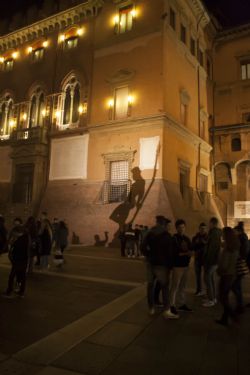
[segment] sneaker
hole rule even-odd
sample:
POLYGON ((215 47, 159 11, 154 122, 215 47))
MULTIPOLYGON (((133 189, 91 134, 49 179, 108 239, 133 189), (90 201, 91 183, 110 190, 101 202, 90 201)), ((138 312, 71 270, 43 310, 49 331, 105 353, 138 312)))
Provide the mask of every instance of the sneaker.
POLYGON ((156 312, 154 307, 153 307, 149 309, 149 315, 151 316, 155 315, 156 312))
POLYGON ((171 313, 175 315, 179 315, 178 314, 177 310, 175 306, 171 306, 170 309, 171 313))
POLYGON ((215 302, 210 300, 205 302, 201 305, 204 307, 211 307, 215 306, 215 302))
POLYGON ((180 311, 188 312, 192 312, 194 311, 185 304, 181 306, 177 309, 180 311))
POLYGON ((172 313, 171 310, 172 309, 167 309, 169 310, 165 310, 163 313, 163 317, 166 319, 179 319, 179 315, 177 314, 172 313))
POLYGON ((205 296, 206 292, 202 291, 195 293, 195 296, 200 297, 201 297, 205 296))

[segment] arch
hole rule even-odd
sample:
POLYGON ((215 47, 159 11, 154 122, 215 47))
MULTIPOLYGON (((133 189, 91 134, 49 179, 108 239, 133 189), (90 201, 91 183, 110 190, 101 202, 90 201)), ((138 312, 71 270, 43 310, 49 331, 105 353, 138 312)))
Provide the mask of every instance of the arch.
POLYGON ((0 101, 1 119, 0 126, 1 136, 6 136, 7 138, 10 134, 11 126, 11 122, 13 117, 14 109, 14 100, 9 91, 5 90, 3 95, 0 101))
POLYGON ((76 74, 71 72, 65 78, 62 83, 62 108, 61 106, 62 114, 62 124, 65 126, 69 126, 74 125, 78 123, 80 118, 79 109, 81 101, 81 84, 79 79, 76 74))
POLYGON ((236 162, 234 166, 237 170, 237 168, 238 166, 243 163, 249 162, 250 164, 250 158, 243 158, 245 159, 241 159, 236 162))

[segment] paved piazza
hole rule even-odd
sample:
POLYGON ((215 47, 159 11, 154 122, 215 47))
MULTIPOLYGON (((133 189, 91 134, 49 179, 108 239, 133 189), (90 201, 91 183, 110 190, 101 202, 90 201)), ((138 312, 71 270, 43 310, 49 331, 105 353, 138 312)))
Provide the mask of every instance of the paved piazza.
MULTIPOLYGON (((144 261, 138 260, 119 259, 119 250, 103 248, 85 248, 75 247, 67 251, 65 267, 60 271, 52 267, 47 273, 35 272, 28 280, 27 293, 24 299, 0 299, 0 374, 26 375, 30 374, 49 375, 72 375, 76 374, 95 375, 151 374, 190 375, 222 375, 250 375, 250 309, 246 310, 239 323, 226 329, 215 324, 214 320, 220 313, 220 307, 209 309, 202 308, 200 299, 193 296, 193 276, 191 271, 189 286, 189 304, 196 310, 191 314, 182 314, 180 321, 165 321, 160 313, 152 318, 148 316, 145 293, 144 261)), ((8 261, 5 255, 0 257, 0 284, 1 292, 5 290, 9 268, 8 261)), ((245 279, 245 301, 250 303, 250 277, 245 279)))

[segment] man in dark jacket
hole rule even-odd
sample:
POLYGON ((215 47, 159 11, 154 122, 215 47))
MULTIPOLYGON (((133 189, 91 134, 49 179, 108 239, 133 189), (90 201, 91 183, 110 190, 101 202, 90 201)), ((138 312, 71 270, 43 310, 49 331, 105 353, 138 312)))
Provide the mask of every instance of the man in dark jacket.
POLYGON ((216 296, 215 279, 215 274, 218 267, 219 258, 221 247, 221 238, 222 232, 220 228, 218 227, 219 223, 217 217, 211 217, 209 224, 208 241, 204 253, 204 279, 207 289, 207 301, 203 302, 203 307, 213 307, 217 302, 216 296))
POLYGON ((176 305, 177 299, 179 303, 178 310, 188 312, 193 312, 186 304, 185 291, 187 282, 188 272, 189 265, 192 253, 192 249, 191 240, 185 234, 186 224, 184 220, 178 219, 175 224, 177 233, 173 236, 174 256, 174 266, 173 270, 171 292, 170 291, 171 301, 171 309, 172 313, 178 316, 176 305))
POLYGON ((156 280, 160 283, 162 294, 164 309, 163 316, 168 319, 176 319, 178 317, 171 313, 169 298, 169 284, 170 274, 173 264, 173 246, 171 234, 166 230, 170 221, 162 216, 156 216, 156 226, 149 231, 143 243, 143 252, 146 258, 147 270, 147 278, 148 282, 147 293, 149 309, 149 312, 152 316, 155 312, 155 296, 154 290, 156 280))
POLYGON ((218 227, 218 219, 215 217, 211 217, 209 225, 210 229, 208 235, 208 241, 205 249, 204 256, 204 279, 207 289, 207 294, 208 300, 203 303, 203 307, 213 307, 217 302, 216 298, 215 277, 215 273, 217 269, 218 265, 219 257, 221 246, 221 241, 222 231, 218 227))
POLYGON ((14 226, 11 232, 9 239, 9 244, 10 248, 9 253, 9 257, 12 264, 12 268, 9 277, 8 286, 5 294, 3 295, 6 297, 11 297, 13 290, 14 279, 16 278, 20 286, 20 290, 17 294, 21 297, 25 296, 24 295, 26 283, 26 272, 28 261, 29 250, 29 246, 30 242, 28 233, 22 225, 22 221, 19 217, 14 220, 14 226))
POLYGON ((192 242, 192 247, 194 251, 195 258, 194 262, 196 279, 196 291, 195 295, 197 296, 201 296, 204 294, 202 290, 202 275, 203 263, 204 253, 206 246, 208 240, 207 227, 205 223, 201 223, 199 226, 199 230, 197 234, 193 237, 192 242))

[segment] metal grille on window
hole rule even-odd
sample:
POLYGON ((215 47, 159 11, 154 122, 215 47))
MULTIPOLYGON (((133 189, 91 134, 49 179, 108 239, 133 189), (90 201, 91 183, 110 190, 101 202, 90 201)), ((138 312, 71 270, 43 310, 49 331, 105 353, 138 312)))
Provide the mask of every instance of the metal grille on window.
POLYGON ((125 201, 129 195, 131 183, 129 179, 129 160, 122 160, 120 161, 111 161, 109 164, 109 180, 105 182, 104 197, 104 201, 111 203, 116 202, 125 201))

